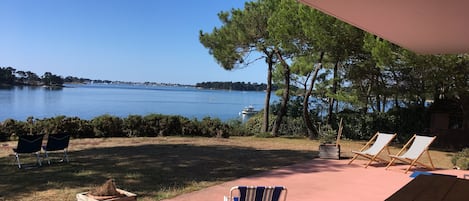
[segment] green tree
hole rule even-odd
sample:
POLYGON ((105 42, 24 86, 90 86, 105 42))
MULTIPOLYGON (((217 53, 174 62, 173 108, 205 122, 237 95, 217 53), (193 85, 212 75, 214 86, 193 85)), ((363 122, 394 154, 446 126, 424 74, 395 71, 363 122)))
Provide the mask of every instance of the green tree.
POLYGON ((45 72, 43 76, 42 77, 42 82, 47 86, 62 86, 64 82, 64 81, 60 76, 52 74, 51 72, 45 72))
MULTIPOLYGON (((469 79, 469 58, 468 54, 438 55, 419 55, 399 47, 371 34, 367 34, 364 40, 364 48, 365 52, 361 57, 360 61, 353 64, 354 68, 349 71, 348 77, 351 81, 352 85, 362 93, 362 97, 368 97, 363 101, 365 106, 369 105, 373 111, 383 112, 387 109, 385 107, 390 97, 394 100, 394 106, 399 109, 402 104, 407 106, 424 108, 427 100, 433 100, 435 101, 448 99, 456 101, 463 114, 463 128, 468 128, 469 122, 469 79)), ((367 108, 362 111, 367 111, 367 108)))
MULTIPOLYGON (((408 82, 414 83, 418 83, 418 85, 411 85, 409 88, 419 93, 414 93, 414 97, 418 97, 418 99, 414 100, 417 104, 423 105, 425 101, 430 99, 435 101, 448 99, 456 101, 463 114, 463 119, 462 128, 469 129, 469 54, 449 55, 419 55, 406 51, 405 50, 402 59, 407 65, 411 69, 410 74, 413 75, 408 82)), ((405 96, 410 98, 411 94, 405 96)))
POLYGON ((389 78, 392 78, 392 73, 397 73, 392 71, 397 66, 393 56, 396 56, 392 53, 395 46, 388 42, 370 34, 365 34, 363 41, 363 52, 357 54, 355 59, 350 63, 346 73, 346 78, 350 83, 350 93, 353 93, 357 97, 355 105, 361 107, 361 111, 365 113, 369 110, 368 107, 377 112, 381 112, 385 110, 384 105, 386 105, 387 97, 390 96, 391 88, 393 81, 389 78))
POLYGON ((26 74, 26 80, 29 85, 38 85, 41 80, 39 76, 36 74, 30 71, 27 71, 26 74))
POLYGON ((239 9, 233 9, 228 12, 221 12, 218 14, 220 21, 224 24, 219 28, 214 28, 211 33, 205 33, 200 30, 199 40, 208 49, 210 53, 224 69, 229 70, 245 67, 258 60, 264 59, 267 64, 267 85, 265 102, 264 107, 264 116, 262 132, 268 132, 269 112, 269 108, 272 86, 272 75, 273 67, 277 60, 275 53, 275 48, 270 41, 270 37, 267 28, 267 22, 270 17, 277 9, 278 0, 260 0, 253 2, 246 2, 243 10, 239 9))
POLYGON ((11 67, 0 67, 0 84, 13 85, 15 82, 16 76, 15 78, 16 69, 15 69, 11 67))
POLYGON ((18 71, 15 73, 19 76, 16 78, 18 83, 25 84, 26 82, 27 75, 25 71, 18 71))
POLYGON ((326 28, 326 34, 331 37, 330 44, 325 44, 327 49, 327 53, 333 66, 331 87, 328 94, 329 102, 327 123, 331 125, 333 116, 334 106, 339 101, 344 101, 351 98, 341 92, 340 87, 343 78, 340 73, 340 67, 345 67, 350 61, 355 59, 356 55, 361 52, 361 49, 363 45, 363 35, 364 35, 362 31, 350 25, 338 20, 336 20, 329 24, 326 28))
MULTIPOLYGON (((362 31, 327 15, 291 0, 282 0, 279 7, 269 22, 269 32, 283 54, 277 56, 284 69, 288 69, 288 64, 292 63, 291 67, 293 71, 297 76, 292 76, 296 80, 303 80, 302 84, 303 88, 303 118, 307 128, 310 138, 316 138, 318 134, 317 130, 312 122, 309 109, 309 99, 312 94, 317 79, 324 62, 334 63, 333 76, 330 89, 325 95, 330 99, 329 117, 332 117, 332 111, 335 101, 340 98, 344 100, 343 95, 338 94, 340 79, 338 73, 339 66, 348 62, 362 48, 363 33, 362 31)), ((285 91, 289 91, 287 87, 285 91)))
POLYGON ((293 0, 280 0, 279 6, 268 21, 268 31, 275 47, 274 52, 279 62, 277 68, 279 75, 279 79, 284 81, 281 85, 282 89, 277 92, 281 93, 281 101, 278 113, 272 129, 272 135, 277 136, 284 117, 287 113, 288 109, 288 103, 290 99, 291 66, 292 60, 295 56, 303 55, 305 45, 303 32, 301 30, 301 21, 299 16, 297 13, 302 5, 293 0))

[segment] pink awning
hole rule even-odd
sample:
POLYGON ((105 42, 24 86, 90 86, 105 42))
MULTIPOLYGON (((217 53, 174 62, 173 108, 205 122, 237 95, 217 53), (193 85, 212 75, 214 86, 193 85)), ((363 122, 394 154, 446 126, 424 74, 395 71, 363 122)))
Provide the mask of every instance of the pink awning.
POLYGON ((436 54, 469 53, 469 1, 463 0, 298 0, 301 2, 348 23, 412 51, 423 54, 436 54))

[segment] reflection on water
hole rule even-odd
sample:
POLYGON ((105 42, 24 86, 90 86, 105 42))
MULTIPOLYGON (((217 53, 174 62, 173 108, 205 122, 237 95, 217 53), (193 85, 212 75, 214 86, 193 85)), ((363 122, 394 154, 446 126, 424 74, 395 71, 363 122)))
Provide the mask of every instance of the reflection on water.
MULTIPOLYGON (((239 113, 246 105, 253 105, 257 108, 263 108, 265 94, 262 92, 252 92, 209 90, 199 89, 188 87, 144 86, 120 85, 69 85, 64 88, 29 87, 25 86, 5 87, 0 88, 0 121, 10 118, 18 120, 24 120, 30 116, 37 118, 53 117, 58 115, 75 116, 85 119, 91 119, 99 115, 108 114, 121 117, 125 117, 131 114, 144 115, 155 113, 174 115, 180 115, 188 117, 201 119, 208 116, 225 120, 240 118, 239 113)), ((276 96, 272 101, 279 100, 276 96)))

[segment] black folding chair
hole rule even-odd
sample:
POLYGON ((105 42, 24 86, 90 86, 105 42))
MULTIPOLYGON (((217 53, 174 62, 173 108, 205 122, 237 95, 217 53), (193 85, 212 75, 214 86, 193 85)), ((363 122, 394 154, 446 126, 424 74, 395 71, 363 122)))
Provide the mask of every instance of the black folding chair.
POLYGON ((46 145, 42 147, 45 153, 45 157, 49 163, 47 164, 51 164, 49 156, 49 152, 56 151, 63 151, 64 154, 61 161, 66 161, 68 164, 69 160, 67 152, 68 147, 70 138, 70 135, 65 133, 61 133, 59 134, 52 134, 48 136, 47 144, 46 145))
POLYGON ((19 156, 21 154, 35 154, 36 156, 37 163, 40 167, 42 165, 41 162, 39 154, 40 152, 44 135, 26 135, 22 136, 19 136, 17 147, 13 149, 18 167, 18 168, 22 168, 22 165, 20 161, 19 156))

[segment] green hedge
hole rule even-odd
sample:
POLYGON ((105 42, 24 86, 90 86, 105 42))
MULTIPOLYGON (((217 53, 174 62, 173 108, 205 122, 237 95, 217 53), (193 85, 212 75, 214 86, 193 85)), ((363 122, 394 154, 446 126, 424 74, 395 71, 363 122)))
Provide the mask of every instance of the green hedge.
POLYGON ((235 121, 223 122, 219 119, 206 117, 200 121, 196 119, 189 119, 181 116, 154 114, 144 116, 136 115, 129 115, 128 117, 122 118, 110 115, 101 115, 90 120, 86 120, 75 117, 58 116, 53 118, 35 119, 31 116, 25 121, 20 121, 8 119, 0 123, 0 141, 10 140, 14 136, 26 135, 31 133, 36 134, 46 134, 69 133, 75 138, 112 137, 141 137, 164 136, 194 136, 217 137, 227 138, 231 135, 244 135, 245 130, 239 120, 235 121))
MULTIPOLYGON (((31 117, 24 121, 8 119, 0 123, 0 141, 10 140, 12 135, 22 135, 30 133, 54 134, 64 132, 70 133, 75 138, 108 137, 143 137, 166 136, 192 136, 221 137, 226 138, 230 136, 269 136, 269 133, 260 133, 263 115, 261 111, 244 123, 239 120, 232 120, 224 122, 217 118, 206 117, 200 120, 174 115, 150 114, 145 116, 135 115, 130 115, 124 118, 108 115, 99 116, 90 120, 86 120, 75 117, 58 116, 53 118, 35 119, 31 117)), ((332 129, 337 130, 339 121, 342 117, 344 123, 343 138, 358 140, 368 140, 376 131, 398 133, 399 141, 404 142, 415 133, 424 133, 429 126, 429 116, 426 108, 414 107, 393 109, 385 113, 366 113, 349 110, 345 110, 335 115, 331 124, 332 129)), ((280 135, 297 136, 307 136, 306 128, 301 115, 292 115, 284 118, 279 131, 280 135)), ((324 124, 318 114, 312 111, 311 115, 315 124, 324 124)), ((276 117, 272 114, 269 118, 269 132, 276 117)), ((271 111, 275 112, 274 106, 271 111)), ((290 110, 289 114, 294 112, 290 110)))

